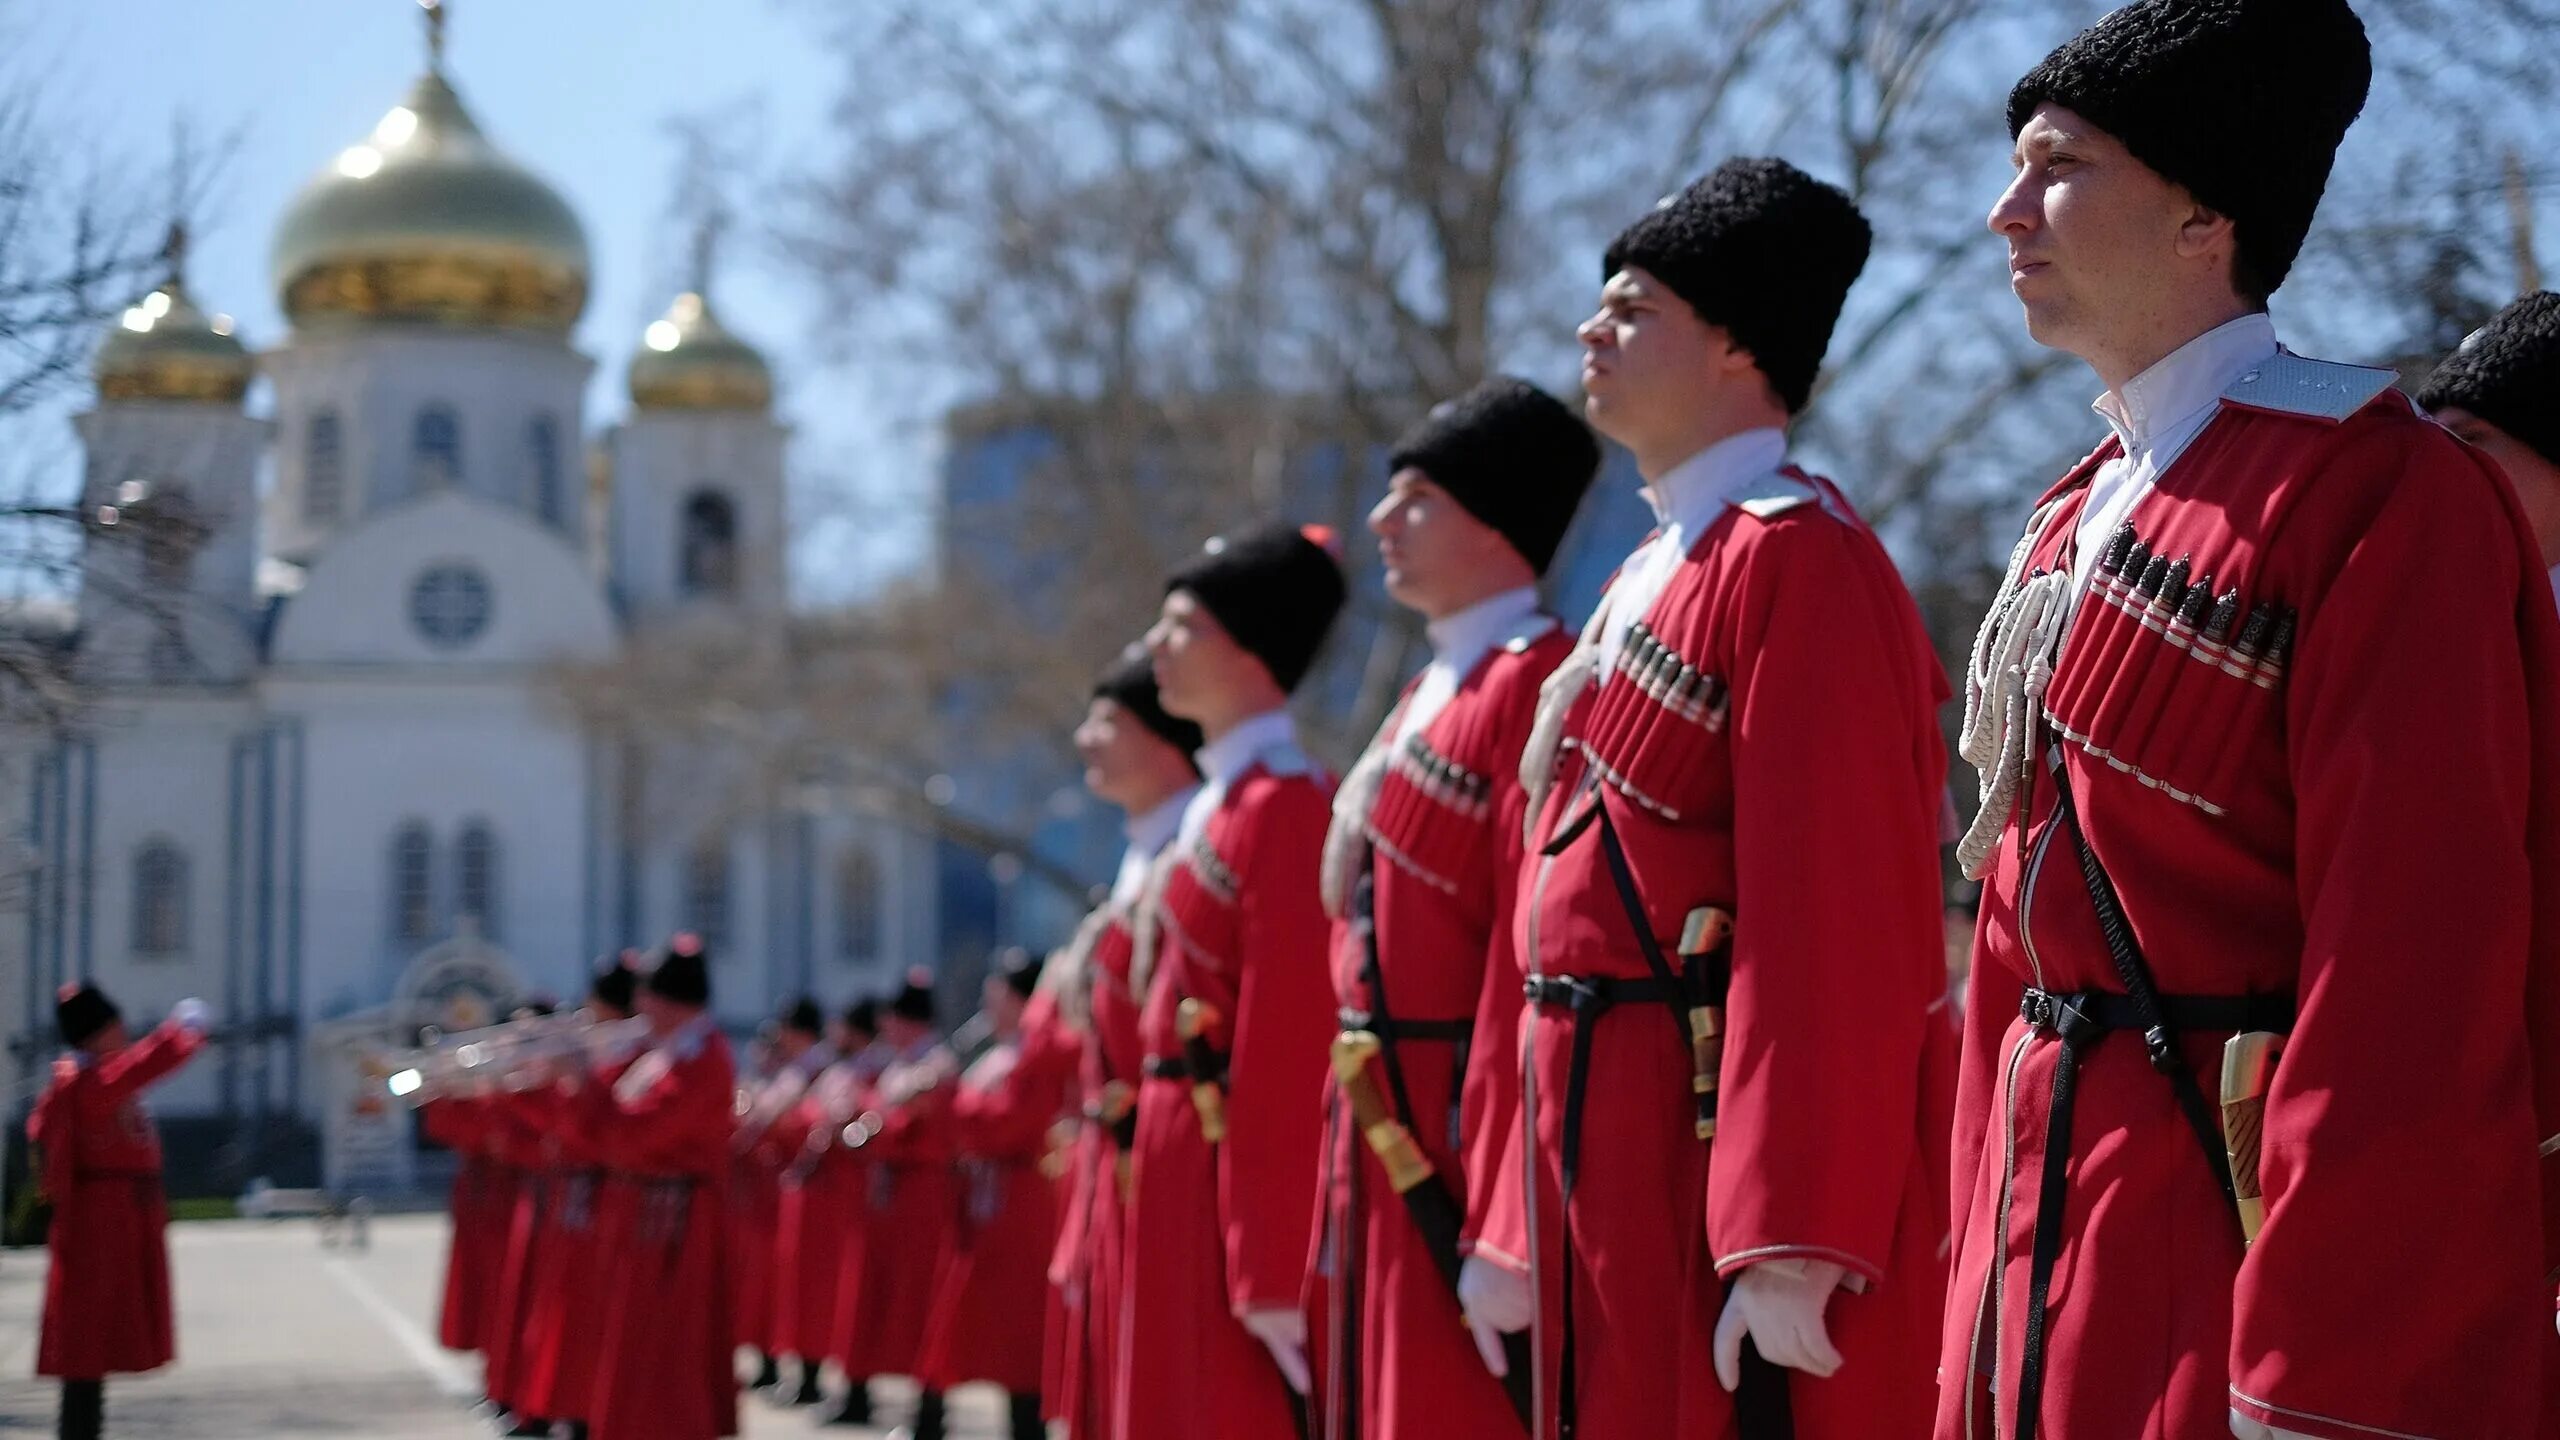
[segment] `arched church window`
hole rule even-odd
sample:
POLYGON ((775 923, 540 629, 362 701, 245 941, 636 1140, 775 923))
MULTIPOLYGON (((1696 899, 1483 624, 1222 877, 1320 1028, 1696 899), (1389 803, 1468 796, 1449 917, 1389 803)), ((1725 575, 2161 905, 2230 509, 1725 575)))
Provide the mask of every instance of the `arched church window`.
POLYGON ((460 915, 470 917, 482 935, 493 937, 499 935, 499 853, 496 839, 488 822, 474 819, 463 826, 457 845, 457 908, 460 915))
POLYGON ((420 493, 452 486, 459 482, 461 474, 461 440, 458 419, 450 406, 439 403, 426 406, 416 417, 413 434, 413 490, 420 493))
POLYGON ((390 851, 391 932, 395 940, 422 941, 432 937, 434 926, 434 902, 432 840, 426 823, 414 820, 403 823, 394 833, 390 851))
POLYGON ((730 905, 730 865, 726 837, 713 837, 700 842, 687 857, 684 870, 682 928, 699 936, 708 950, 715 956, 724 951, 729 935, 730 905))
POLYGON ((310 419, 306 434, 304 513, 306 521, 316 524, 334 523, 341 517, 344 498, 341 424, 334 410, 321 410, 310 419))
POLYGON ((837 899, 840 958, 849 963, 865 963, 875 958, 881 953, 883 922, 883 882, 879 863, 868 850, 857 849, 844 856, 837 871, 837 899))
POLYGON ((560 451, 558 422, 548 413, 534 416, 527 426, 528 464, 532 502, 536 513, 543 523, 555 528, 566 528, 566 495, 560 451))
POLYGON ((183 954, 187 948, 189 897, 187 859, 175 843, 163 838, 146 841, 135 854, 133 873, 132 951, 139 957, 165 957, 183 954))
POLYGON ((708 489, 695 492, 686 502, 682 511, 679 547, 679 588, 686 595, 719 596, 734 595, 738 580, 736 511, 733 502, 725 495, 708 489))

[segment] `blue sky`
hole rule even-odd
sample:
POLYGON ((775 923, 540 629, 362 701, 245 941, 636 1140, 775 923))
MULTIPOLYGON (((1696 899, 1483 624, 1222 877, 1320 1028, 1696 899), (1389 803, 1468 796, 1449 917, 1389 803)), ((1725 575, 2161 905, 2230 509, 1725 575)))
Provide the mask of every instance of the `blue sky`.
MULTIPOLYGON (((769 173, 825 148, 838 71, 820 40, 826 8, 815 0, 448 0, 448 74, 490 139, 563 193, 586 225, 595 264, 590 300, 574 342, 600 362, 587 417, 592 428, 623 413, 622 365, 645 325, 662 311, 684 275, 688 237, 667 215, 679 150, 671 118, 713 112, 754 143, 756 167, 769 173)), ((414 0, 0 0, 0 45, 14 52, 8 78, 39 77, 38 106, 52 134, 94 149, 99 161, 139 164, 165 153, 176 121, 208 134, 240 132, 190 259, 191 288, 205 308, 232 313, 252 346, 272 345, 286 330, 266 272, 271 229, 301 185, 399 100, 424 63, 423 23, 414 0)), ((765 349, 782 379, 782 410, 795 427, 794 472, 810 527, 797 555, 804 594, 824 598, 862 587, 921 543, 917 524, 884 524, 882 507, 911 516, 924 495, 928 445, 865 395, 858 375, 817 368, 812 337, 848 323, 809 315, 805 290, 749 234, 729 245, 716 292, 725 321, 765 349), (849 535, 889 536, 856 553, 849 535), (848 487, 860 496, 858 517, 846 515, 848 487)), ((87 401, 81 396, 38 418, 38 443, 70 443, 65 418, 87 401)), ((749 176, 736 198, 752 209, 761 185, 749 176)))

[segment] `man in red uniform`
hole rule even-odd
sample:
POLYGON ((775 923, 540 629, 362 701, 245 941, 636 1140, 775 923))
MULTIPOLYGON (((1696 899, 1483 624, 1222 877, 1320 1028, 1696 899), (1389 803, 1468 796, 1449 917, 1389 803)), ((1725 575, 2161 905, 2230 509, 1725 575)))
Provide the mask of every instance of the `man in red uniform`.
POLYGON ((1323 1086, 1333 1010, 1321 962, 1328 931, 1316 880, 1333 782, 1299 746, 1287 705, 1346 597, 1332 534, 1269 523, 1216 541, 1172 576, 1148 643, 1165 709, 1198 723, 1206 739, 1198 758, 1206 780, 1153 876, 1135 950, 1132 989, 1143 996, 1144 1081, 1139 1100, 1123 1333, 1115 1402, 1120 1440, 1283 1440, 1303 1433, 1311 1381, 1305 1266, 1316 1188, 1323 1086))
POLYGON ((733 1136, 733 1213, 738 1228, 733 1248, 737 1339, 756 1354, 757 1372, 749 1384, 758 1390, 778 1385, 781 1379, 777 1356, 784 1347, 774 1325, 779 1213, 779 1168, 760 1144, 771 1125, 805 1093, 809 1079, 834 1058, 824 1043, 825 1022, 814 999, 803 996, 786 1006, 775 1022, 769 1072, 740 1087, 739 1124, 733 1136))
POLYGON ((2542 291, 2518 299, 2472 336, 2432 374, 2417 396, 2419 403, 2458 436, 2490 456, 2507 475, 2530 522, 2545 563, 2555 569, 2555 586, 2560 586, 2560 292, 2542 291))
MULTIPOLYGON (((1047 1440, 1040 1395, 1047 1264, 1058 1230, 1056 1184, 1042 1169, 1052 1126, 1062 1114, 1078 1056, 1053 1025, 1053 998, 1035 993, 1041 965, 1018 954, 984 984, 983 1011, 994 1040, 964 1071, 952 1088, 950 1120, 958 1150, 961 1185, 957 1215, 937 1268, 918 1376, 931 1394, 968 1381, 990 1381, 1008 1391, 1010 1440, 1047 1440)), ((920 1416, 912 1440, 945 1440, 938 1408, 929 1427, 920 1416)))
MULTIPOLYGON (((820 1375, 832 1345, 844 1259, 865 1211, 865 1173, 856 1155, 843 1144, 842 1131, 863 1109, 886 1054, 878 1042, 877 1002, 867 998, 850 1006, 833 1024, 827 1048, 834 1056, 759 1140, 759 1148, 780 1173, 774 1327, 777 1347, 798 1359, 799 1380, 796 1392, 773 1391, 777 1403, 812 1406, 823 1399, 820 1375)), ((827 1423, 866 1424, 869 1417, 867 1385, 849 1385, 843 1404, 827 1423)))
POLYGON ((2388 375, 2284 352, 2264 308, 2301 248, 2338 144, 2364 102, 2371 66, 2365 31, 2342 0, 2138 0, 2056 50, 2011 92, 2016 178, 1991 211, 2032 336, 2086 360, 2107 388, 2095 406, 2114 434, 2037 505, 1969 667, 1965 756, 1984 771, 1984 808, 1958 851, 1983 889, 1955 1141, 1959 1233, 1942 1344, 1939 1435, 2096 1440, 2553 1435, 2540 1393, 2556 1351, 2544 1223, 2559 1082, 2548 1050, 2560 857, 2560 625, 2515 499, 2485 459, 2413 412, 2388 375))
POLYGON ((698 939, 681 934, 649 971, 637 1004, 651 1031, 651 1044, 614 1080, 600 1142, 608 1173, 602 1199, 602 1245, 611 1267, 590 1425, 593 1440, 704 1440, 738 1433, 725 1198, 735 1081, 730 1048, 710 1012, 709 962, 698 939))
POLYGON ((36 1373, 62 1380, 58 1433, 66 1440, 93 1440, 104 1432, 104 1377, 153 1370, 175 1359, 175 1339, 166 1245, 161 1153, 157 1131, 140 1098, 144 1090, 182 1066, 204 1044, 205 1006, 198 1000, 181 1001, 167 1021, 139 1042, 132 1042, 118 1008, 94 984, 64 986, 57 996, 57 1026, 72 1055, 59 1060, 29 1119, 28 1138, 40 1152, 38 1179, 53 1211, 36 1373))
MULTIPOLYGON (((524 1329, 521 1398, 525 1412, 566 1424, 571 1440, 584 1440, 593 1411, 594 1378, 601 1341, 598 1323, 614 1261, 600 1246, 597 1209, 603 1166, 601 1139, 612 1110, 612 1086, 632 1057, 631 1051, 591 1048, 580 1064, 563 1066, 550 1085, 529 1092, 539 1100, 531 1112, 548 1145, 550 1176, 524 1329)), ((632 1018, 637 986, 636 953, 604 959, 595 969, 583 1010, 584 1018, 600 1026, 621 1025, 632 1018)))
MULTIPOLYGON (((1477 1240, 1507 1136, 1517 1121, 1521 980, 1510 923, 1525 820, 1519 765, 1543 681, 1571 648, 1571 635, 1541 609, 1536 588, 1600 463, 1596 443, 1578 416, 1535 387, 1506 377, 1434 409, 1390 454, 1388 493, 1371 514, 1390 595, 1426 619, 1433 652, 1336 796, 1322 887, 1333 924, 1332 970, 1345 1036, 1374 1039, 1377 1059, 1347 1053, 1374 1105, 1380 1101, 1433 1173, 1418 1184, 1381 1166, 1346 1103, 1337 1102, 1328 1160, 1332 1176, 1316 1263, 1333 1278, 1327 1433, 1381 1440, 1525 1434, 1521 1416, 1502 1387, 1510 1366, 1498 1344, 1471 1346, 1453 1287, 1477 1240)), ((1502 1266, 1526 1309, 1526 1254, 1488 1255, 1475 1266, 1502 1266)), ((1496 1315, 1472 1315, 1491 1334, 1496 1315)))
POLYGON ((476 1079, 469 1090, 440 1094, 422 1104, 417 1117, 428 1138, 450 1150, 456 1162, 448 1203, 450 1228, 439 1324, 439 1343, 456 1351, 479 1352, 488 1345, 487 1323, 500 1281, 517 1187, 515 1172, 500 1161, 496 1097, 476 1079))
MULTIPOLYGON (((1599 313, 1582 326, 1587 415, 1633 453, 1660 527, 1626 562, 1546 693, 1522 764, 1532 826, 1514 922, 1531 1004, 1523 1112, 1530 1167, 1504 1166, 1480 1255, 1529 1253, 1541 1286, 1541 1435, 1900 1437, 1926 1428, 1943 1279, 1945 1090, 1955 1039, 1946 1019, 1938 845, 1944 799, 1943 676, 1891 560, 1833 485, 1788 463, 1786 426, 1803 407, 1871 234, 1847 196, 1777 160, 1733 160, 1662 204, 1610 245, 1599 313)), ((1488 1285, 1507 1325, 1530 1307, 1488 1285)))
POLYGON ((1136 1123, 1135 1104, 1143 1053, 1138 1034, 1139 999, 1130 986, 1132 916, 1157 857, 1172 839, 1200 777, 1193 757, 1201 742, 1198 726, 1165 713, 1145 652, 1134 647, 1098 680, 1074 739, 1088 792, 1123 811, 1128 844, 1107 896, 1048 967, 1048 985, 1057 993, 1062 1024, 1080 1041, 1081 1106, 1085 1124, 1072 1159, 1067 1207, 1049 1272, 1056 1296, 1043 1389, 1052 1417, 1065 1422, 1071 1436, 1102 1440, 1112 1435, 1111 1406, 1127 1249, 1126 1204, 1136 1123))
MULTIPOLYGON (((554 1422, 528 1402, 527 1326, 545 1210, 550 1203, 554 1179, 551 1144, 542 1112, 548 1104, 547 1086, 537 1087, 530 1072, 507 1075, 479 1103, 483 1112, 483 1147, 495 1165, 510 1178, 513 1196, 483 1317, 484 1391, 498 1411, 496 1422, 508 1436, 549 1436, 554 1422)), ((551 1016, 557 1008, 547 999, 537 999, 515 1011, 509 1019, 523 1021, 551 1016)))
MULTIPOLYGON (((937 1265, 958 1211, 949 1109, 958 1062, 936 1031, 932 973, 915 968, 881 1014, 883 1062, 857 1117, 844 1128, 840 1142, 855 1158, 860 1218, 844 1249, 829 1353, 848 1379, 845 1406, 831 1421, 869 1416, 868 1381, 876 1375, 917 1375, 920 1344, 932 1303, 937 1265)), ((920 1394, 915 1432, 941 1433, 945 1397, 930 1385, 920 1394)))

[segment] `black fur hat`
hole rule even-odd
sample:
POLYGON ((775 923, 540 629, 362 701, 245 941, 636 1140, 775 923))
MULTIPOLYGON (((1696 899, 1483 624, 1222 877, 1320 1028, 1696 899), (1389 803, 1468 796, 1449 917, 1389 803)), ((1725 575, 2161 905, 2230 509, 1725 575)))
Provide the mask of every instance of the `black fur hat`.
POLYGON ((1347 596, 1337 553, 1338 540, 1324 527, 1267 522, 1207 542, 1202 553, 1170 575, 1164 589, 1188 591, 1242 647, 1259 658, 1283 691, 1293 692, 1310 668, 1347 596))
POLYGON ((933 973, 919 966, 908 971, 901 988, 890 1001, 887 1008, 890 1014, 919 1024, 930 1025, 934 1022, 936 1011, 933 973))
POLYGON ((1611 242, 1604 259, 1603 280, 1633 266, 1645 269, 1752 355, 1789 413, 1804 409, 1849 289, 1862 271, 1872 244, 1870 225, 1845 193, 1776 158, 1731 159, 1675 196, 1668 196, 1611 242))
POLYGON ((1028 1000, 1036 988, 1045 957, 1020 947, 1012 947, 999 955, 995 973, 1021 998, 1028 1000))
POLYGON ((2419 404, 2430 411, 2456 406, 2499 428, 2552 463, 2560 465, 2560 293, 2542 291, 2518 299, 2468 338, 2437 367, 2418 394, 2419 404))
POLYGON ((632 1010, 636 994, 638 961, 637 952, 627 950, 599 962, 593 970, 589 988, 590 995, 599 1002, 624 1012, 632 1010))
POLYGON ((1536 573, 1544 574, 1598 469, 1601 452, 1587 425, 1566 406, 1534 385, 1511 377, 1495 377, 1436 407, 1398 441, 1387 462, 1390 474, 1409 468, 1419 469, 1476 518, 1502 535, 1536 573))
POLYGON ((1170 714, 1163 709, 1151 661, 1142 646, 1131 646, 1096 681, 1091 696, 1111 700, 1130 713, 1141 725, 1187 757, 1194 757, 1205 741, 1198 724, 1170 714))
POLYGON ((106 994, 92 982, 83 981, 62 986, 57 992, 56 1015, 58 1029, 65 1044, 75 1048, 83 1045, 121 1018, 121 1011, 106 994))
POLYGON ((672 938, 648 976, 647 988, 650 993, 673 1003, 692 1006, 706 1006, 711 998, 707 954, 699 937, 689 933, 681 933, 672 938))
POLYGON ((813 1038, 822 1036, 825 1028, 822 1011, 814 999, 807 996, 801 996, 784 1008, 778 1018, 782 1028, 813 1038))
POLYGON ((2141 162, 2234 222, 2239 252, 2238 286, 2259 301, 2281 285, 2303 246, 2340 142, 2365 104, 2373 70, 2366 30, 2345 0, 2134 0, 2063 44, 2015 85, 2006 112, 2013 139, 2043 102, 2065 107, 2117 139, 2141 162))

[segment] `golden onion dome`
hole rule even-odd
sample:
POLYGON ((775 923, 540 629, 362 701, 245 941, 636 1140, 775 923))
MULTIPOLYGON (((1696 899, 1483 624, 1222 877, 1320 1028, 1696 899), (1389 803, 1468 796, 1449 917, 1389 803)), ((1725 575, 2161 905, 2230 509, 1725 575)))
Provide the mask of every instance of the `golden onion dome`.
POLYGON ((551 187, 500 153, 482 134, 437 65, 431 65, 406 98, 383 117, 367 140, 344 151, 295 198, 277 229, 271 272, 284 310, 297 327, 349 322, 402 321, 566 332, 586 302, 591 261, 585 232, 573 211, 551 187))
POLYGON ((628 388, 634 405, 643 409, 767 411, 773 398, 772 371, 759 353, 720 324, 700 289, 678 294, 664 317, 648 326, 628 370, 628 388))
POLYGON ((172 233, 172 278, 125 312, 99 346, 94 363, 95 382, 101 399, 177 401, 239 404, 253 376, 253 361, 225 316, 207 317, 192 301, 174 267, 181 240, 172 233))

